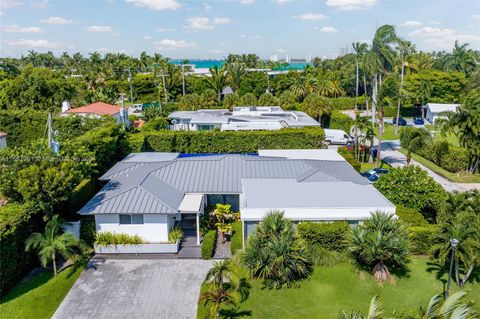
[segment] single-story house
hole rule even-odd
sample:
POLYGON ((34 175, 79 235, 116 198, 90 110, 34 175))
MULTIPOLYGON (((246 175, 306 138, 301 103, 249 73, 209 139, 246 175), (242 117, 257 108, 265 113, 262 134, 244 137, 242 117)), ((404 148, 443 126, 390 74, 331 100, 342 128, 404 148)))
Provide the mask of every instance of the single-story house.
POLYGON ((231 205, 233 211, 239 211, 243 227, 243 239, 249 235, 269 210, 274 209, 284 211, 286 216, 296 223, 304 221, 326 222, 333 221, 347 221, 353 226, 370 217, 370 213, 377 210, 395 215, 395 206, 361 176, 342 158, 333 155, 332 150, 288 150, 284 151, 259 151, 260 155, 240 155, 236 154, 189 156, 176 153, 132 153, 99 178, 107 183, 78 213, 82 215, 95 215, 96 230, 140 235, 147 242, 158 243, 167 241, 169 230, 184 218, 194 221, 197 235, 197 244, 200 244, 199 219, 207 207, 219 203, 231 205))
POLYGON ((97 117, 110 116, 114 118, 117 123, 122 122, 122 115, 121 117, 122 108, 119 106, 106 103, 102 102, 97 102, 83 106, 72 108, 63 109, 62 114, 63 116, 74 115, 84 116, 89 117, 97 117))
POLYGON ((440 114, 443 112, 455 112, 457 108, 461 104, 448 104, 432 103, 428 103, 423 107, 425 110, 426 114, 425 116, 426 120, 432 124, 435 124, 436 120, 440 118, 444 118, 444 116, 440 114))
POLYGON ((7 140, 6 142, 7 137, 7 133, 0 131, 0 149, 6 147, 7 145, 7 140))
POLYGON ((212 130, 217 129, 223 131, 258 130, 278 130, 282 128, 299 128, 309 126, 320 127, 320 123, 315 120, 303 112, 297 111, 286 111, 278 106, 250 106, 246 107, 234 107, 232 111, 225 109, 201 109, 197 111, 177 111, 172 113, 168 116, 172 121, 171 130, 212 130))

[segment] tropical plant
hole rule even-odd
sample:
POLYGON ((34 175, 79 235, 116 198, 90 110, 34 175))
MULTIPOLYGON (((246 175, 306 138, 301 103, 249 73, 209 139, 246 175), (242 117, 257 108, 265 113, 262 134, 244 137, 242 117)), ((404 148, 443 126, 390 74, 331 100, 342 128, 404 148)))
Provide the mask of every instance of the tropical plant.
POLYGON ((226 70, 227 77, 227 81, 235 93, 239 90, 239 89, 244 76, 247 74, 247 71, 244 65, 245 64, 237 63, 232 63, 227 65, 226 70))
POLYGON ((252 277, 262 279, 266 287, 279 288, 283 286, 290 286, 296 281, 308 277, 312 270, 312 263, 309 257, 305 241, 296 235, 292 224, 290 220, 284 218, 284 213, 279 211, 269 211, 265 216, 257 227, 254 233, 249 238, 245 250, 244 261, 249 270, 252 277))
POLYGON ((176 226, 171 228, 169 232, 168 238, 170 243, 176 243, 177 241, 181 241, 183 238, 184 234, 180 227, 178 225, 176 226))
POLYGON ((357 109, 357 102, 359 94, 359 80, 360 62, 361 60, 365 55, 368 51, 368 43, 357 42, 356 43, 352 43, 352 46, 355 52, 356 72, 355 93, 355 99, 356 97, 355 104, 355 109, 357 109))
POLYGON ((432 297, 426 307, 421 307, 416 315, 412 316, 412 318, 425 319, 470 319, 477 318, 476 314, 469 303, 464 301, 467 292, 463 291, 458 291, 445 299, 443 295, 439 294, 432 297))
POLYGON ((429 131, 425 129, 421 128, 409 127, 405 127, 400 130, 400 141, 401 145, 407 152, 406 156, 407 164, 410 164, 412 155, 411 154, 419 149, 428 145, 431 141, 431 136, 429 131))
POLYGON ((231 205, 225 204, 216 204, 216 207, 214 211, 210 213, 212 219, 214 224, 222 235, 223 243, 226 239, 226 235, 230 235, 233 227, 233 223, 238 220, 239 216, 238 212, 236 213, 231 211, 231 205))
POLYGON ((144 240, 140 236, 136 235, 131 235, 124 233, 117 233, 106 231, 96 232, 96 239, 95 243, 99 246, 103 246, 104 247, 110 245, 136 245, 144 243, 144 240))
POLYGON ((330 103, 327 98, 322 97, 315 93, 310 93, 304 100, 302 104, 302 110, 310 116, 314 118, 319 122, 322 123, 323 116, 330 114, 332 108, 330 103))
POLYGON ((339 319, 379 319, 383 318, 383 308, 380 297, 378 296, 374 296, 371 300, 367 315, 363 315, 360 311, 356 310, 353 310, 349 312, 342 311, 339 316, 339 319))
POLYGON ((70 257, 73 251, 73 247, 78 243, 77 239, 70 232, 62 232, 62 221, 60 220, 58 215, 54 215, 47 223, 43 234, 39 233, 34 233, 29 236, 26 241, 26 251, 37 250, 40 261, 42 266, 45 267, 51 262, 53 267, 54 275, 55 277, 57 274, 57 267, 56 265, 57 255, 60 255, 66 258, 70 257))
POLYGON ((453 214, 447 217, 444 215, 441 219, 439 230, 436 235, 435 244, 432 249, 433 255, 440 265, 447 269, 452 255, 452 247, 450 240, 454 239, 458 240, 454 255, 454 272, 453 277, 456 283, 461 287, 466 283, 477 265, 480 255, 480 223, 480 217, 473 211, 468 210, 453 214))
POLYGON ((226 79, 226 72, 222 69, 224 68, 219 68, 216 64, 214 67, 209 69, 210 73, 210 77, 207 78, 207 80, 212 89, 216 91, 217 95, 217 99, 220 104, 221 101, 221 93, 224 87, 225 87, 226 79))
POLYGON ((468 76, 475 68, 475 67, 478 62, 474 53, 471 49, 468 49, 469 44, 467 43, 460 45, 456 39, 452 53, 448 57, 445 64, 446 69, 451 70, 459 71, 464 73, 468 76))
POLYGON ((368 117, 362 116, 361 117, 359 112, 356 112, 354 121, 350 131, 352 133, 355 140, 355 153, 354 153, 357 160, 360 158, 360 142, 361 138, 366 136, 366 132, 369 128, 373 127, 372 126, 368 118, 368 117))
POLYGON ((348 238, 351 252, 354 258, 358 261, 360 265, 369 268, 376 280, 382 282, 391 278, 390 274, 389 267, 395 267, 404 268, 408 262, 409 248, 406 229, 403 225, 395 220, 392 214, 376 211, 371 214, 371 218, 364 221, 364 223, 353 229, 351 234, 348 238))
POLYGON ((400 87, 398 96, 397 111, 396 119, 395 124, 395 135, 397 135, 399 126, 400 114, 400 108, 402 100, 402 94, 403 83, 406 65, 412 67, 411 63, 410 66, 407 61, 409 57, 413 54, 415 50, 415 46, 409 41, 401 39, 398 39, 398 49, 400 53, 401 66, 400 87))

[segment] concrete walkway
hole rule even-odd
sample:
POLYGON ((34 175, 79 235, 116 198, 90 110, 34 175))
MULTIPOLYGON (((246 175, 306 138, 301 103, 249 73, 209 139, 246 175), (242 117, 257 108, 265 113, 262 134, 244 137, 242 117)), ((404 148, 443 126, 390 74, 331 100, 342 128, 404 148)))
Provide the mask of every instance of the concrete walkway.
POLYGON ((57 319, 118 318, 183 318, 187 319, 196 318, 197 306, 201 284, 212 265, 212 261, 198 260, 115 260, 110 259, 92 261, 76 282, 52 318, 57 319))
MULTIPOLYGON (((382 144, 380 156, 382 160, 393 167, 401 167, 406 165, 406 156, 398 150, 400 146, 399 145, 399 141, 383 141, 382 144)), ((450 192, 455 191, 464 191, 472 189, 480 189, 480 184, 468 184, 458 183, 452 182, 440 175, 434 172, 428 168, 416 161, 412 159, 410 164, 416 165, 420 167, 428 173, 433 179, 444 187, 444 189, 450 192)))

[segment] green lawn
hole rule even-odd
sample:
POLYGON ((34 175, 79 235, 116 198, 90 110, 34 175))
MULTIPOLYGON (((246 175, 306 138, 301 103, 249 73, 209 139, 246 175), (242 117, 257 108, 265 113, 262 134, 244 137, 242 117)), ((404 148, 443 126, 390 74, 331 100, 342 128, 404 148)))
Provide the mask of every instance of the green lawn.
MULTIPOLYGON (((390 124, 385 123, 384 132, 382 135, 382 139, 383 141, 388 140, 397 140, 399 139, 399 135, 395 135, 394 130, 395 130, 395 126, 390 124)), ((378 138, 379 131, 378 127, 377 129, 376 127, 375 132, 375 133, 378 138)))
MULTIPOLYGON (((417 310, 420 305, 426 305, 431 297, 443 291, 443 283, 435 278, 435 274, 427 272, 427 258, 414 257, 408 267, 410 271, 405 277, 397 278, 394 283, 386 283, 382 285, 374 281, 369 274, 362 275, 356 271, 352 265, 344 263, 329 267, 317 267, 310 279, 302 282, 299 288, 281 289, 277 290, 263 289, 259 281, 251 281, 252 287, 249 298, 240 306, 240 311, 251 311, 251 318, 269 318, 282 319, 299 318, 303 319, 336 318, 339 311, 357 309, 366 312, 371 298, 375 295, 381 296, 387 314, 404 309, 417 310)), ((467 285, 470 290, 469 298, 477 303, 477 308, 480 301, 480 284, 467 285)), ((206 310, 200 303, 197 318, 204 318, 206 310)))
MULTIPOLYGON (((362 163, 361 166, 360 173, 363 173, 374 168, 375 167, 374 163, 362 163)), ((382 161, 380 163, 380 168, 382 168, 391 169, 392 167, 388 164, 382 161)))
MULTIPOLYGON (((455 173, 450 172, 446 170, 432 162, 424 158, 417 154, 412 153, 412 159, 423 165, 438 174, 444 177, 450 181, 458 183, 480 183, 480 174, 471 174, 463 172, 455 173)), ((401 153, 406 154, 406 150, 400 149, 401 153)))
POLYGON ((54 279, 52 272, 45 272, 34 276, 22 282, 0 300, 0 317, 12 319, 32 318, 39 319, 43 318, 47 319, 51 317, 83 270, 83 266, 76 269, 72 268, 68 268, 63 271, 54 279))

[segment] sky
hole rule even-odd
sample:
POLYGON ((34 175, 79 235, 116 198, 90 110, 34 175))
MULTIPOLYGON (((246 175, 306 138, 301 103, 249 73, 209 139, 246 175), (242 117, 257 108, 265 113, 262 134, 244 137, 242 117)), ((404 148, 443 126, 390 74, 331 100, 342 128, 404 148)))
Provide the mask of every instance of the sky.
POLYGON ((56 54, 80 52, 86 54, 96 51, 101 53, 118 52, 138 56, 143 50, 150 54, 157 52, 170 58, 211 59, 223 58, 229 53, 255 53, 264 59, 276 54, 280 57, 303 58, 307 56, 334 57, 357 41, 370 42, 377 27, 384 24, 394 24, 399 35, 413 42, 418 49, 428 51, 451 50, 457 38, 461 43, 468 42, 472 48, 480 50, 480 0, 307 0, 218 0, 212 1, 180 0, 0 0, 0 57, 26 55, 29 49, 39 52, 51 51, 56 54))

